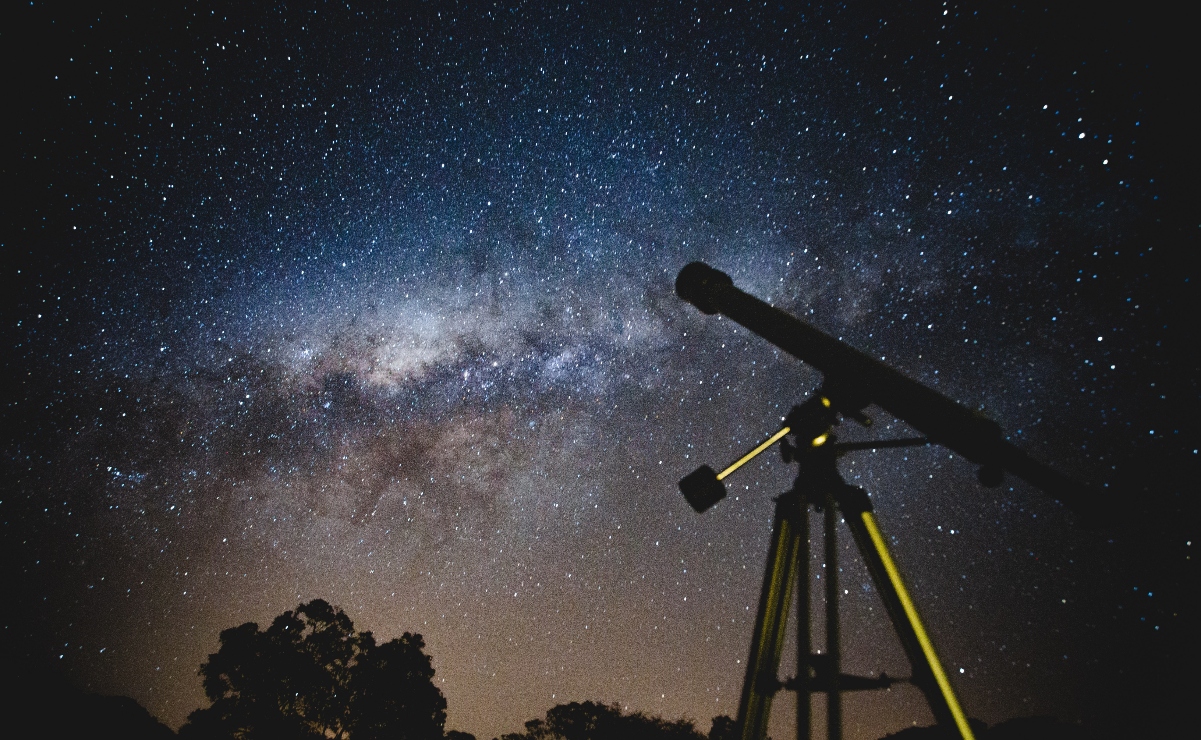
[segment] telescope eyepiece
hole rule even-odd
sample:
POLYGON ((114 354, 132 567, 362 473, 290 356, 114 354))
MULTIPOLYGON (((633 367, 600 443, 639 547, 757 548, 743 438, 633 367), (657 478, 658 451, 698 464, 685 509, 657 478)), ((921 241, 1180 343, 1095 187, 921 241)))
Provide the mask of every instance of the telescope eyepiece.
POLYGON ((720 292, 725 289, 733 287, 733 282, 730 276, 701 262, 692 262, 685 266, 678 275, 675 285, 677 295, 706 314, 714 314, 719 311, 718 300, 720 292))

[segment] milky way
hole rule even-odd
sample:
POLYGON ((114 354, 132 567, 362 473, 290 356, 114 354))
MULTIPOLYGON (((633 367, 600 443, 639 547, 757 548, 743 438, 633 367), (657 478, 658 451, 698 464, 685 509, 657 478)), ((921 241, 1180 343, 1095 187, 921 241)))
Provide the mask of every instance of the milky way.
MULTIPOLYGON (((702 462, 720 466, 762 438, 822 377, 729 321, 702 315, 673 294, 676 271, 699 258, 731 274, 737 285, 997 420, 1016 444, 1065 473, 1151 501, 1138 531, 1093 527, 1025 483, 983 490, 969 465, 940 448, 857 453, 841 463, 847 479, 868 489, 968 712, 989 722, 1038 713, 1094 721, 1130 714, 1124 687, 1143 682, 1183 643, 1185 571, 1191 567, 1192 505, 1182 502, 1197 451, 1185 419, 1198 397, 1181 319, 1195 302, 1181 247, 1196 245, 1195 212, 1184 222, 1178 126, 1159 79, 1169 58, 1151 53, 1129 18, 1089 25, 1041 11, 924 3, 899 8, 675 6, 651 13, 632 4, 429 4, 385 8, 299 4, 282 11, 201 6, 165 16, 108 11, 88 17, 30 6, 12 15, 27 52, 13 96, 19 132, 6 170, 21 191, 5 220, 6 278, 18 288, 4 316, 8 374, 2 503, 5 570, 19 608, 4 618, 9 643, 90 690, 131 695, 173 727, 204 702, 197 670, 223 629, 324 597, 382 638, 422 632, 449 703, 449 726, 492 738, 564 701, 596 699, 672 718, 735 714, 776 494, 790 485, 790 469, 768 455, 731 479, 731 497, 701 517, 687 509, 675 481, 702 462)), ((845 664, 858 673, 909 673, 863 567, 849 548, 843 559, 845 664)), ((847 737, 870 738, 931 718, 917 691, 904 687, 847 700, 847 737)), ((874 436, 912 433, 876 409, 874 436)), ((787 737, 788 707, 778 707, 772 732, 787 737)))

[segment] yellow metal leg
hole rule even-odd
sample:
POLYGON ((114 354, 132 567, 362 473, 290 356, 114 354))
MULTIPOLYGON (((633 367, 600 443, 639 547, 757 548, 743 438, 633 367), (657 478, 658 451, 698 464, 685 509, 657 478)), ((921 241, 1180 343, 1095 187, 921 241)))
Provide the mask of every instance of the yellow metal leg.
POLYGON ((742 740, 761 740, 765 738, 772 699, 779 686, 778 671, 782 655, 788 613, 796 578, 800 537, 807 536, 807 512, 799 512, 794 498, 786 496, 778 501, 768 558, 739 708, 738 723, 742 740))
POLYGON ((894 562, 891 557, 884 539, 875 521, 873 513, 869 511, 862 511, 860 516, 870 540, 914 634, 944 701, 951 714, 963 740, 975 740, 967 719, 959 704, 945 672, 921 621, 894 562))

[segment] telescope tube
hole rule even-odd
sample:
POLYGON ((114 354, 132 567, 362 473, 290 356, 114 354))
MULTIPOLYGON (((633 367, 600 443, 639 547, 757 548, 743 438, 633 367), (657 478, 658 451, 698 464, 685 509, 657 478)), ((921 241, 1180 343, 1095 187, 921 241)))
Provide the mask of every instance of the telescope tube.
POLYGON ((1084 486, 1038 462, 1003 438, 1000 426, 992 420, 911 379, 883 363, 827 335, 787 313, 735 287, 730 276, 698 261, 683 267, 676 280, 676 294, 706 314, 721 313, 800 360, 820 370, 825 378, 822 390, 842 413, 856 412, 873 402, 926 435, 931 441, 955 451, 980 466, 979 477, 983 483, 995 485, 1000 482, 999 470, 1006 470, 1036 486, 1079 513, 1089 514, 1090 493, 1084 486))

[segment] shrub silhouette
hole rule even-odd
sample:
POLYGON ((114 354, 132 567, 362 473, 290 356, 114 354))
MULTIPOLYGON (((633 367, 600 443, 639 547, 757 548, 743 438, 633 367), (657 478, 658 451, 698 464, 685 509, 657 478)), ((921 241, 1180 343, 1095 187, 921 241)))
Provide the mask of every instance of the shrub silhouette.
MULTIPOLYGON (((669 721, 639 712, 624 715, 617 705, 584 701, 558 705, 547 711, 545 719, 534 719, 525 723, 526 732, 505 734, 499 740, 706 740, 706 736, 697 730, 692 722, 685 720, 669 721)), ((721 716, 714 718, 709 738, 713 740, 724 740, 733 723, 728 717, 721 716)))
POLYGON ((170 728, 160 722, 131 697, 104 695, 81 690, 56 670, 38 665, 24 656, 0 653, 0 662, 10 674, 6 692, 0 693, 0 709, 4 716, 4 729, 0 736, 18 738, 38 738, 42 740, 74 740, 102 735, 130 740, 170 740, 176 736, 170 728))

